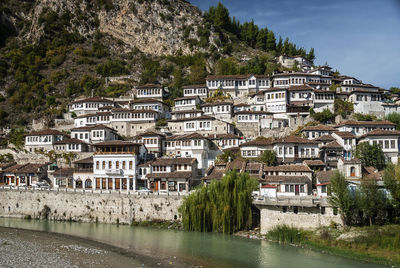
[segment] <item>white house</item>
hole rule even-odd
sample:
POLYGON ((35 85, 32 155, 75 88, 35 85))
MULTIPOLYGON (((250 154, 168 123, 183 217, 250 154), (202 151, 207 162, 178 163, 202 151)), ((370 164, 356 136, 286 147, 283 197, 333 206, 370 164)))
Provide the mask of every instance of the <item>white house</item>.
POLYGON ((88 98, 77 100, 76 100, 69 105, 69 110, 70 112, 74 112, 77 116, 85 114, 96 113, 100 108, 105 107, 113 107, 115 106, 113 101, 100 97, 90 97, 92 98, 88 98))
POLYGON ((54 144, 59 141, 61 141, 65 138, 69 136, 57 130, 51 129, 44 129, 46 130, 34 131, 29 133, 25 135, 25 149, 29 151, 30 152, 34 152, 36 148, 37 150, 42 149, 46 151, 49 151, 54 149, 54 144))
POLYGON ((198 168, 202 175, 208 167, 214 163, 217 156, 222 153, 221 151, 209 138, 197 133, 182 135, 167 137, 165 143, 166 151, 166 155, 170 157, 183 157, 196 158, 198 161, 198 168))
POLYGON ((278 166, 264 166, 264 178, 260 180, 260 194, 265 195, 269 197, 290 196, 306 196, 311 194, 312 184, 312 170, 308 166, 304 165, 282 165, 278 166))
POLYGON ((232 121, 232 116, 233 104, 230 102, 215 102, 213 103, 206 103, 201 105, 201 109, 202 109, 204 115, 212 116, 216 118, 217 119, 226 121, 231 123, 232 121))
POLYGON ((149 130, 136 136, 133 140, 138 143, 144 144, 148 152, 148 154, 152 155, 155 157, 160 157, 164 154, 165 148, 164 144, 165 136, 164 134, 149 130))
POLYGON ((344 157, 345 159, 349 159, 353 158, 356 148, 356 146, 357 142, 356 137, 353 133, 345 131, 337 131, 333 133, 332 132, 332 137, 335 138, 336 142, 344 149, 344 157))
POLYGON ((318 142, 311 140, 294 136, 286 136, 288 137, 281 138, 273 141, 273 148, 277 156, 278 162, 287 163, 292 163, 301 162, 306 159, 314 159, 319 158, 319 149, 318 142))
POLYGON ((303 128, 301 132, 305 135, 306 138, 311 139, 315 139, 321 137, 325 135, 329 135, 336 131, 337 131, 334 127, 327 125, 323 125, 319 124, 321 125, 312 126, 308 126, 304 128, 303 128))
POLYGON ((78 139, 90 144, 95 143, 112 140, 117 140, 118 136, 115 130, 102 124, 96 124, 98 125, 84 127, 80 127, 71 129, 71 138, 78 139))
POLYGON ((201 99, 203 100, 208 97, 208 89, 206 85, 205 84, 203 85, 193 85, 183 86, 183 93, 185 97, 188 97, 197 96, 201 99))
POLYGON ((248 142, 243 143, 239 145, 240 151, 242 157, 251 158, 256 158, 260 156, 264 151, 273 149, 273 140, 269 139, 261 138, 257 138, 253 140, 248 142))
POLYGON ((133 110, 152 110, 160 114, 160 118, 165 118, 169 119, 170 117, 170 105, 158 99, 150 98, 142 98, 140 99, 136 99, 130 102, 129 104, 129 108, 133 110))
POLYGON ((398 140, 399 142, 400 132, 398 131, 390 131, 378 129, 375 129, 360 137, 359 144, 363 142, 367 142, 371 145, 379 144, 384 154, 387 161, 391 161, 394 165, 398 163, 399 148, 398 140))
POLYGON ((342 132, 346 131, 351 132, 358 137, 364 135, 373 130, 378 129, 391 131, 395 130, 395 124, 391 122, 386 120, 378 121, 362 121, 348 120, 338 125, 338 130, 342 132))
POLYGON ((136 190, 136 176, 137 166, 140 160, 145 159, 147 154, 146 149, 143 145, 126 141, 108 141, 95 144, 96 151, 93 156, 93 174, 95 182, 95 189, 108 190, 136 190))
POLYGON ((162 87, 162 86, 154 84, 144 84, 146 85, 137 86, 136 89, 136 98, 141 99, 153 98, 159 100, 163 100, 167 93, 167 90, 162 87))
MULTIPOLYGON (((196 117, 189 117, 191 118, 186 117, 169 120, 168 123, 169 130, 173 133, 178 134, 194 133, 196 132, 204 134, 211 134, 218 133, 216 134, 229 133, 234 133, 234 127, 231 123, 223 121, 207 115, 203 115, 196 117)), ((194 113, 198 113, 197 111, 194 113)))
POLYGON ((148 187, 151 191, 159 193, 165 193, 167 194, 172 192, 181 193, 188 193, 192 187, 198 185, 200 182, 197 170, 197 162, 196 158, 159 158, 154 161, 150 163, 150 170, 151 172, 146 175, 148 182, 148 187))
POLYGON ((173 110, 175 111, 192 110, 196 110, 199 105, 200 107, 201 101, 201 100, 199 96, 187 96, 183 97, 174 99, 175 105, 173 110))
POLYGON ((210 94, 213 94, 216 90, 220 89, 225 95, 229 95, 232 97, 243 97, 249 95, 247 94, 255 93, 259 91, 270 87, 270 80, 269 76, 261 75, 253 75, 250 74, 246 75, 218 75, 208 76, 206 79, 207 86, 210 94))

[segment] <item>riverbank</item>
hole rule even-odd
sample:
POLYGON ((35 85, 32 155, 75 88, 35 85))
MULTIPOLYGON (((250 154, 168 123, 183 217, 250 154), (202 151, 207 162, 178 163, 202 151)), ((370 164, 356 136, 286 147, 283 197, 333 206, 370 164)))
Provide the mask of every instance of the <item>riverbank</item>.
POLYGON ((172 256, 169 258, 160 259, 138 254, 106 244, 68 235, 20 229, 0 227, 0 267, 54 267, 58 268, 71 267, 164 267, 168 266, 179 267, 187 267, 194 266, 187 263, 181 262, 172 256))
POLYGON ((340 229, 329 227, 321 228, 315 231, 309 231, 283 226, 276 228, 267 234, 267 238, 272 241, 280 242, 300 246, 304 246, 324 253, 328 253, 349 258, 356 260, 371 262, 379 264, 388 265, 396 267, 400 267, 400 225, 387 225, 383 226, 377 226, 355 227, 340 229))

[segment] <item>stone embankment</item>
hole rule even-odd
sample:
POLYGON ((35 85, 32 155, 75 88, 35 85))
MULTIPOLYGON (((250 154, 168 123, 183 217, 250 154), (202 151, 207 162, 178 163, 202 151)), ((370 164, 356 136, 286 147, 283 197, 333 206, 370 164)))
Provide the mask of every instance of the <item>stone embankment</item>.
POLYGON ((63 190, 36 190, 21 188, 19 189, 0 189, 0 217, 39 218, 45 218, 53 220, 64 220, 88 222, 119 223, 126 224, 130 224, 135 221, 147 221, 160 220, 164 221, 179 220, 179 215, 178 210, 184 197, 176 195, 167 195, 145 194, 115 192, 102 192, 63 190))

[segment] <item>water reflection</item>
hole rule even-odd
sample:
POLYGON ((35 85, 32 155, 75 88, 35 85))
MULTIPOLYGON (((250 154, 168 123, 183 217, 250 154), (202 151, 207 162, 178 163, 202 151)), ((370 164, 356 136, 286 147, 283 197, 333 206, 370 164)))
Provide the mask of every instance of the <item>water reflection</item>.
POLYGON ((175 256, 179 258, 204 264, 209 266, 230 267, 326 267, 381 267, 376 265, 357 262, 343 258, 320 253, 305 249, 280 245, 268 242, 235 237, 229 235, 178 231, 120 225, 59 222, 0 218, 0 226, 11 227, 60 233, 86 238, 152 256, 156 255, 164 257, 175 256))

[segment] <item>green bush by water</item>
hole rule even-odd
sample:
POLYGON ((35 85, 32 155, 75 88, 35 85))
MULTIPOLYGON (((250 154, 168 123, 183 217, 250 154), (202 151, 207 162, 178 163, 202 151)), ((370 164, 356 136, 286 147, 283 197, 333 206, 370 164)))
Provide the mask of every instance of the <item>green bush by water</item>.
POLYGON ((299 244, 305 241, 305 236, 302 230, 285 225, 281 225, 275 227, 270 231, 267 233, 266 237, 271 240, 283 243, 295 244, 299 244))

